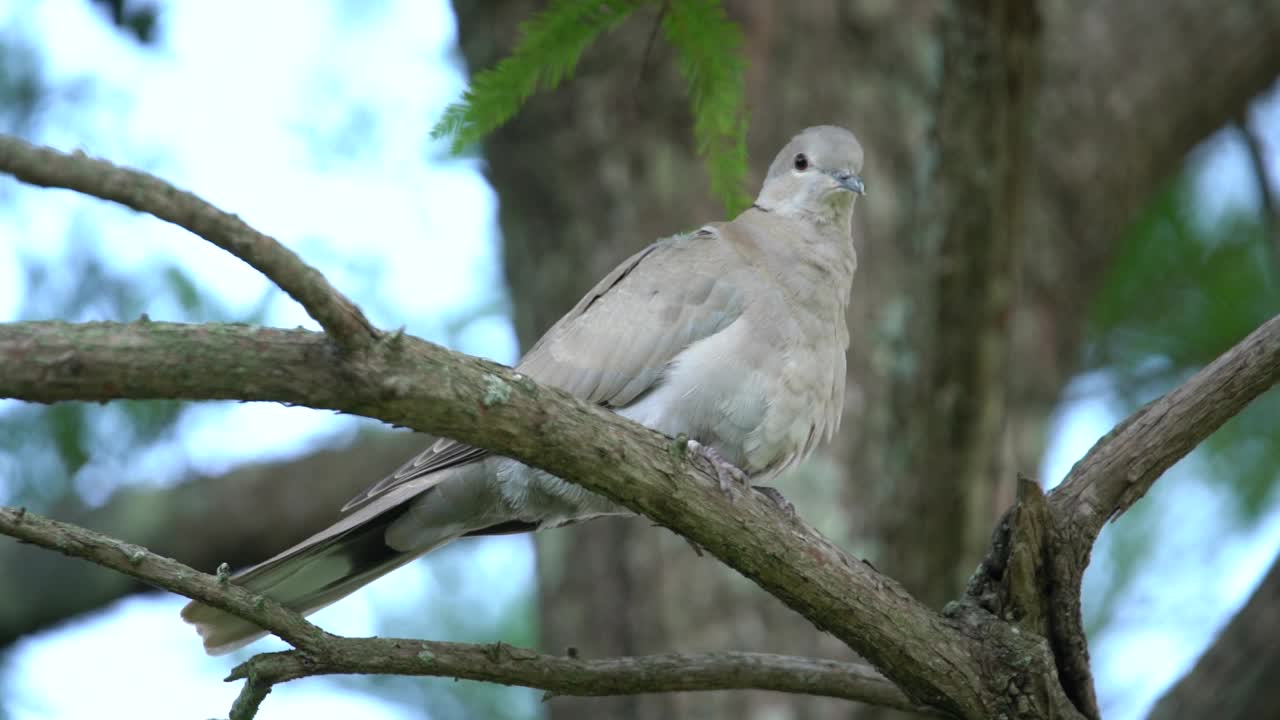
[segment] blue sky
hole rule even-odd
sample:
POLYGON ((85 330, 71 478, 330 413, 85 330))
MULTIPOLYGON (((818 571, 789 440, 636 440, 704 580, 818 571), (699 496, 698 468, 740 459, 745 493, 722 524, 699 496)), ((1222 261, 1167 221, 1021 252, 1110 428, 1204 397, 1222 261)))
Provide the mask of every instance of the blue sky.
MULTIPOLYGON (((32 139, 140 167, 194 191, 298 250, 367 309, 373 321, 508 363, 516 359, 516 342, 503 308, 494 194, 482 178, 478 161, 450 159, 425 131, 466 81, 454 58, 455 27, 447 2, 433 1, 166 3, 158 49, 141 49, 115 31, 83 0, 16 0, 0 7, 0 31, 19 32, 36 43, 51 85, 87 88, 76 101, 51 100, 32 139)), ((1134 718, 1194 657, 1229 611, 1243 601, 1280 546, 1280 522, 1274 512, 1257 528, 1243 532, 1224 524, 1226 501, 1198 479, 1192 458, 1161 483, 1149 502, 1160 503, 1157 554, 1121 613, 1120 627, 1094 644, 1100 691, 1109 718, 1134 718)), ((238 688, 220 682, 231 662, 204 656, 193 633, 175 617, 181 598, 151 595, 128 600, 92 618, 24 640, 8 657, 6 707, 16 719, 100 716, 105 708, 127 708, 132 717, 224 717, 238 688)), ((99 250, 118 269, 141 275, 175 262, 235 312, 247 312, 270 290, 266 280, 233 257, 171 225, 72 193, 22 188, 0 214, 0 317, 13 318, 24 292, 19 258, 58 258, 80 227, 91 227, 99 250)), ((175 483, 190 472, 218 473, 247 460, 296 456, 319 443, 344 443, 364 421, 272 405, 213 404, 183 415, 177 439, 133 458, 92 461, 76 484, 91 499, 103 500, 121 483, 175 483)), ((404 569, 314 617, 335 633, 372 634, 375 614, 429 610, 443 597, 469 605, 479 616, 496 618, 532 593, 533 556, 527 539, 505 538, 478 543, 404 569), (437 570, 447 564, 465 569, 463 586, 441 584, 437 570)), ((1060 411, 1041 477, 1058 479, 1117 418, 1104 375, 1078 379, 1079 399, 1060 411)), ((264 706, 264 717, 404 717, 405 711, 317 678, 278 687, 264 706)), ((1207 219, 1234 205, 1257 206, 1255 188, 1238 138, 1225 131, 1198 152, 1196 183, 1207 219)), ((315 327, 299 307, 278 293, 269 302, 270 324, 315 327)), ((1280 141, 1280 115, 1271 101, 1254 113, 1272 148, 1280 141)), ((147 311, 155 319, 174 317, 178 309, 159 301, 147 311)), ((1106 567, 1095 567, 1088 582, 1106 582, 1106 567)), ((536 713, 536 693, 518 696, 536 713)), ((448 640, 450 627, 430 636, 448 640)))

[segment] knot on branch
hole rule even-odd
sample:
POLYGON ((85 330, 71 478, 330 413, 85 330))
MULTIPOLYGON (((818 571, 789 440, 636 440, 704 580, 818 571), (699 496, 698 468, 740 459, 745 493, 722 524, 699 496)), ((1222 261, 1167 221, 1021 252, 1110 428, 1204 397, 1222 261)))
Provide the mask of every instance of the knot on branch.
MULTIPOLYGON (((964 598, 946 609, 949 617, 966 619, 972 628, 981 628, 984 636, 998 626, 1037 643, 1043 651, 1046 667, 1056 676, 1071 703, 1087 718, 1098 719, 1098 711, 1089 670, 1087 647, 1079 614, 1079 584, 1064 588, 1062 582, 1055 582, 1056 556, 1071 549, 1062 546, 1052 508, 1037 483, 1019 475, 1015 504, 1006 512, 993 533, 990 550, 969 581, 964 598), (976 612, 990 619, 985 623, 972 615, 976 612)), ((1022 682, 1009 685, 1014 706, 1044 695, 1043 676, 1033 679, 1021 673, 1022 682)), ((988 635, 983 644, 1002 654, 1015 647, 991 642, 988 635)), ((1006 657, 1015 664, 1034 665, 1033 658, 1006 657)))
POLYGON ((969 581, 965 594, 969 600, 993 615, 1025 631, 1044 637, 1050 637, 1049 612, 1051 597, 1049 532, 1052 526, 1052 518, 1048 504, 1038 484, 1022 475, 1018 477, 1016 502, 1005 514, 993 533, 990 550, 969 581))

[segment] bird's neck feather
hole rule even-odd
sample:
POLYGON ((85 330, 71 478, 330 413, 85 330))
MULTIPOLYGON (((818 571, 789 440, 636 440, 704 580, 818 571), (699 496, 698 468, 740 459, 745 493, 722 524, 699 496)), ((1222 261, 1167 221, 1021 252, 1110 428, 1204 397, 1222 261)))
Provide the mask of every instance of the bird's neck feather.
POLYGON ((799 293, 811 292, 810 282, 813 275, 794 272, 798 266, 805 265, 824 275, 835 275, 829 285, 840 290, 842 304, 847 303, 848 291, 857 263, 851 236, 851 202, 836 216, 822 214, 783 212, 754 206, 738 217, 749 222, 734 222, 739 227, 753 228, 738 239, 752 245, 751 254, 759 254, 764 261, 762 265, 784 286, 801 284, 793 290, 799 293))

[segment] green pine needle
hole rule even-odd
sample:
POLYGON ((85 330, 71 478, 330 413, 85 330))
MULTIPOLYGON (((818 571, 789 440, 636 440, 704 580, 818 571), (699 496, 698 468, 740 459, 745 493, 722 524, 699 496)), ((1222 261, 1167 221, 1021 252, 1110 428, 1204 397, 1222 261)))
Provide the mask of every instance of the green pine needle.
POLYGON ((433 139, 452 138, 452 150, 456 153, 475 143, 513 117, 526 100, 540 89, 554 89, 573 72, 583 52, 599 34, 615 27, 633 11, 638 3, 619 0, 555 0, 548 8, 521 25, 521 38, 511 55, 492 68, 475 75, 461 102, 449 106, 431 132, 433 139))
POLYGON ((746 136, 745 81, 741 34, 738 27, 728 19, 718 0, 679 0, 671 3, 663 22, 667 39, 680 55, 681 70, 688 83, 698 152, 704 156, 713 191, 724 203, 729 214, 734 215, 752 202, 742 188, 747 169, 746 136))
MULTIPOLYGON (((435 139, 449 138, 455 154, 475 143, 513 117, 527 99, 539 90, 554 89, 572 74, 584 51, 602 33, 613 29, 633 11, 652 0, 554 0, 548 8, 521 25, 521 38, 511 55, 492 68, 475 75, 461 102, 449 106, 430 134, 435 139)), ((732 216, 750 204, 750 197, 742 190, 747 167, 745 138, 747 125, 742 37, 737 25, 728 20, 718 0, 670 0, 661 21, 666 36, 679 55, 681 71, 688 84, 698 152, 704 157, 712 189, 732 216)))

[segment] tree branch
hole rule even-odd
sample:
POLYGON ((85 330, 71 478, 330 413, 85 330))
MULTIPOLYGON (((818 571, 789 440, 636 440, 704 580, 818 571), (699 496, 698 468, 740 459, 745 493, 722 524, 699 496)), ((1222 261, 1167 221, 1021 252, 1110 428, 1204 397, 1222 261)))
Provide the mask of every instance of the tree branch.
MULTIPOLYGON (((203 571, 211 571, 224 561, 235 567, 246 567, 330 525, 340 517, 339 507, 368 486, 369 477, 392 473, 405 458, 421 450, 424 439, 415 433, 367 433, 349 447, 321 449, 301 458, 245 464, 223 475, 194 477, 173 487, 130 486, 114 493, 104 505, 90 508, 68 501, 42 510, 61 520, 139 545, 203 571)), ((0 618, 0 649, 9 645, 22 636, 41 631, 72 616, 99 608, 147 586, 125 576, 100 568, 90 568, 24 543, 0 543, 0 587, 20 587, 33 576, 49 587, 76 587, 75 593, 19 593, 6 596, 0 618)))
MULTIPOLYGON (((398 335, 361 353, 334 354, 325 335, 224 325, 188 326, 151 322, 72 325, 52 322, 0 325, 0 395, 41 402, 149 398, 269 400, 356 413, 455 438, 540 467, 650 517, 705 548, 874 663, 915 702, 967 717, 987 717, 1036 705, 1040 715, 1077 716, 1058 684, 1043 682, 1056 674, 1052 655, 1041 644, 994 617, 954 611, 947 620, 927 610, 893 582, 858 562, 799 521, 782 515, 750 493, 735 504, 722 493, 704 466, 691 473, 682 445, 598 407, 589 406, 499 365, 459 355, 419 340, 398 335)), ((1079 581, 1094 539, 1105 520, 1128 507, 1172 463, 1275 381, 1280 372, 1280 320, 1272 320, 1178 389, 1135 414, 1095 447, 1050 499, 1055 521, 1053 641, 1075 665, 1066 667, 1064 684, 1078 692, 1088 686, 1087 651, 1079 625, 1079 581)), ((114 553, 85 533, 78 544, 62 542, 56 546, 134 576, 145 555, 114 553)), ((332 637, 289 613, 281 636, 308 653, 332 637)), ((230 605, 212 603, 246 618, 248 603, 267 603, 236 588, 230 605)), ((258 704, 266 693, 258 683, 245 692, 244 707, 258 704)), ((189 572, 171 560, 171 573, 189 572)), ((267 611, 287 612, 270 602, 267 611)))
POLYGON ((91 158, 80 152, 65 154, 50 148, 33 145, 11 136, 0 135, 0 169, 26 183, 42 187, 65 188, 117 203, 177 225, 231 253, 259 271, 302 305, 341 349, 353 351, 369 346, 379 335, 357 306, 330 285, 326 278, 273 238, 255 230, 238 217, 221 210, 195 195, 144 172, 117 166, 105 160, 91 158))
POLYGON ((863 655, 916 702, 966 717, 986 717, 1008 705, 1011 679, 1052 675, 1052 659, 1036 641, 995 626, 980 633, 968 624, 949 621, 921 606, 894 582, 853 558, 808 527, 750 493, 730 500, 700 459, 693 469, 679 443, 608 411, 539 385, 504 366, 455 353, 408 336, 376 346, 377 351, 344 358, 334 355, 320 334, 229 325, 185 325, 153 322, 72 324, 40 322, 0 325, 0 396, 43 402, 163 397, 276 401, 351 412, 449 437, 517 459, 600 493, 694 541, 863 655), (1027 661, 992 673, 989 659, 998 650, 1027 661))
POLYGON ((503 643, 483 645, 386 638, 338 639, 334 646, 340 648, 328 658, 297 650, 258 655, 233 669, 227 680, 255 678, 270 685, 309 676, 332 674, 391 674, 413 676, 443 676, 544 689, 548 695, 599 696, 667 692, 756 689, 832 697, 933 715, 938 711, 911 703, 900 690, 864 664, 761 653, 729 652, 698 654, 675 653, 594 660, 544 654, 503 643))
POLYGON ((1061 485, 1049 495, 1054 514, 1077 536, 1086 538, 1089 545, 1106 522, 1127 510, 1137 500, 1142 497, 1161 474, 1280 379, 1280 317, 1272 318, 1175 389, 1135 412, 1100 440, 1081 461, 1076 464, 1061 485))
POLYGON ((1171 466, 1280 379, 1280 316, 1267 322, 1174 390, 1136 411, 1103 438, 1071 470, 1064 482, 1048 496, 1054 521, 1051 564, 1054 586, 1051 614, 1052 637, 1066 682, 1089 677, 1087 645, 1081 611, 1081 583, 1096 537, 1106 522, 1122 513, 1147 492, 1157 479, 1171 466))
POLYGON ((828 696, 936 715, 936 711, 912 703, 900 690, 869 667, 861 664, 759 653, 673 654, 593 660, 547 655, 503 644, 483 645, 385 638, 352 639, 329 635, 286 608, 217 577, 207 575, 136 546, 16 508, 0 507, 0 533, 120 571, 143 581, 226 610, 257 623, 301 649, 258 655, 234 669, 226 680, 247 680, 231 712, 231 718, 251 718, 273 685, 305 677, 332 674, 389 674, 454 677, 543 689, 552 694, 592 696, 702 690, 755 689, 828 696))
POLYGON ((141 547, 127 543, 72 525, 29 513, 23 508, 0 506, 0 533, 74 557, 82 558, 161 588, 175 591, 246 619, 258 622, 295 647, 321 651, 334 637, 274 601, 254 594, 228 581, 225 576, 217 577, 198 572, 176 561, 156 555, 141 547))
POLYGON ((260 706, 272 689, 272 684, 254 676, 248 676, 240 692, 234 701, 229 713, 229 720, 251 720, 255 717, 260 706))
MULTIPOLYGON (((52 322, 0 325, 0 395, 41 402, 149 398, 272 400, 361 414, 455 438, 543 468, 660 522, 705 548, 869 659, 916 702, 968 717, 985 717, 1033 697, 1065 715, 1074 712, 1056 684, 1042 682, 1055 673, 1051 654, 1006 624, 968 615, 947 620, 928 611, 894 583, 855 561, 820 535, 753 497, 732 504, 704 469, 691 473, 680 445, 609 412, 542 387, 509 369, 401 335, 355 356, 333 354, 325 336, 313 333, 220 325, 189 326, 151 322, 72 325, 52 322), (953 672, 937 673, 940 661, 953 672), (1031 685, 1046 691, 1022 694, 1031 685)), ((1087 689, 1087 649, 1079 625, 1079 580, 1101 523, 1136 500, 1168 466, 1275 381, 1280 369, 1275 319, 1182 386, 1136 414, 1096 446, 1051 499, 1055 520, 1053 640, 1067 662, 1066 682, 1078 671, 1087 689)))
POLYGON ((1268 243, 1273 262, 1280 266, 1280 228, 1276 227, 1280 219, 1276 206, 1276 197, 1266 164, 1266 155, 1262 139, 1250 125, 1247 107, 1240 110, 1233 122, 1243 140, 1259 197, 1260 219, 1264 234, 1268 243))
MULTIPOLYGON (((966 615, 948 621, 923 608, 893 582, 855 560, 810 529, 748 493, 734 502, 723 494, 705 466, 692 473, 678 443, 598 407, 589 406, 493 363, 460 355, 410 337, 376 345, 376 351, 346 358, 334 354, 323 334, 241 326, 41 322, 0 325, 0 395, 41 402, 155 397, 272 400, 357 413, 452 437, 514 457, 607 496, 693 540, 868 658, 915 702, 967 717, 986 717, 1028 697, 1018 694, 1030 681, 1054 675, 1053 660, 1044 648, 1002 623, 966 615)), ((1088 658, 1078 629, 1079 581, 1092 541, 1105 520, 1130 506, 1166 468, 1280 378, 1280 319, 1271 320, 1182 386, 1136 413, 1101 441, 1049 499, 1055 518, 1055 642, 1080 645, 1073 657, 1088 658)), ((81 543, 54 545, 141 578, 131 556, 92 543, 89 533, 81 543)), ((287 638, 305 650, 329 637, 305 622, 288 628, 287 638)), ((234 588, 238 605, 216 605, 241 615, 262 601, 234 588)), ((1050 697, 1046 702, 1071 716, 1071 708, 1050 697)), ((173 574, 184 568, 168 560, 173 574)))

